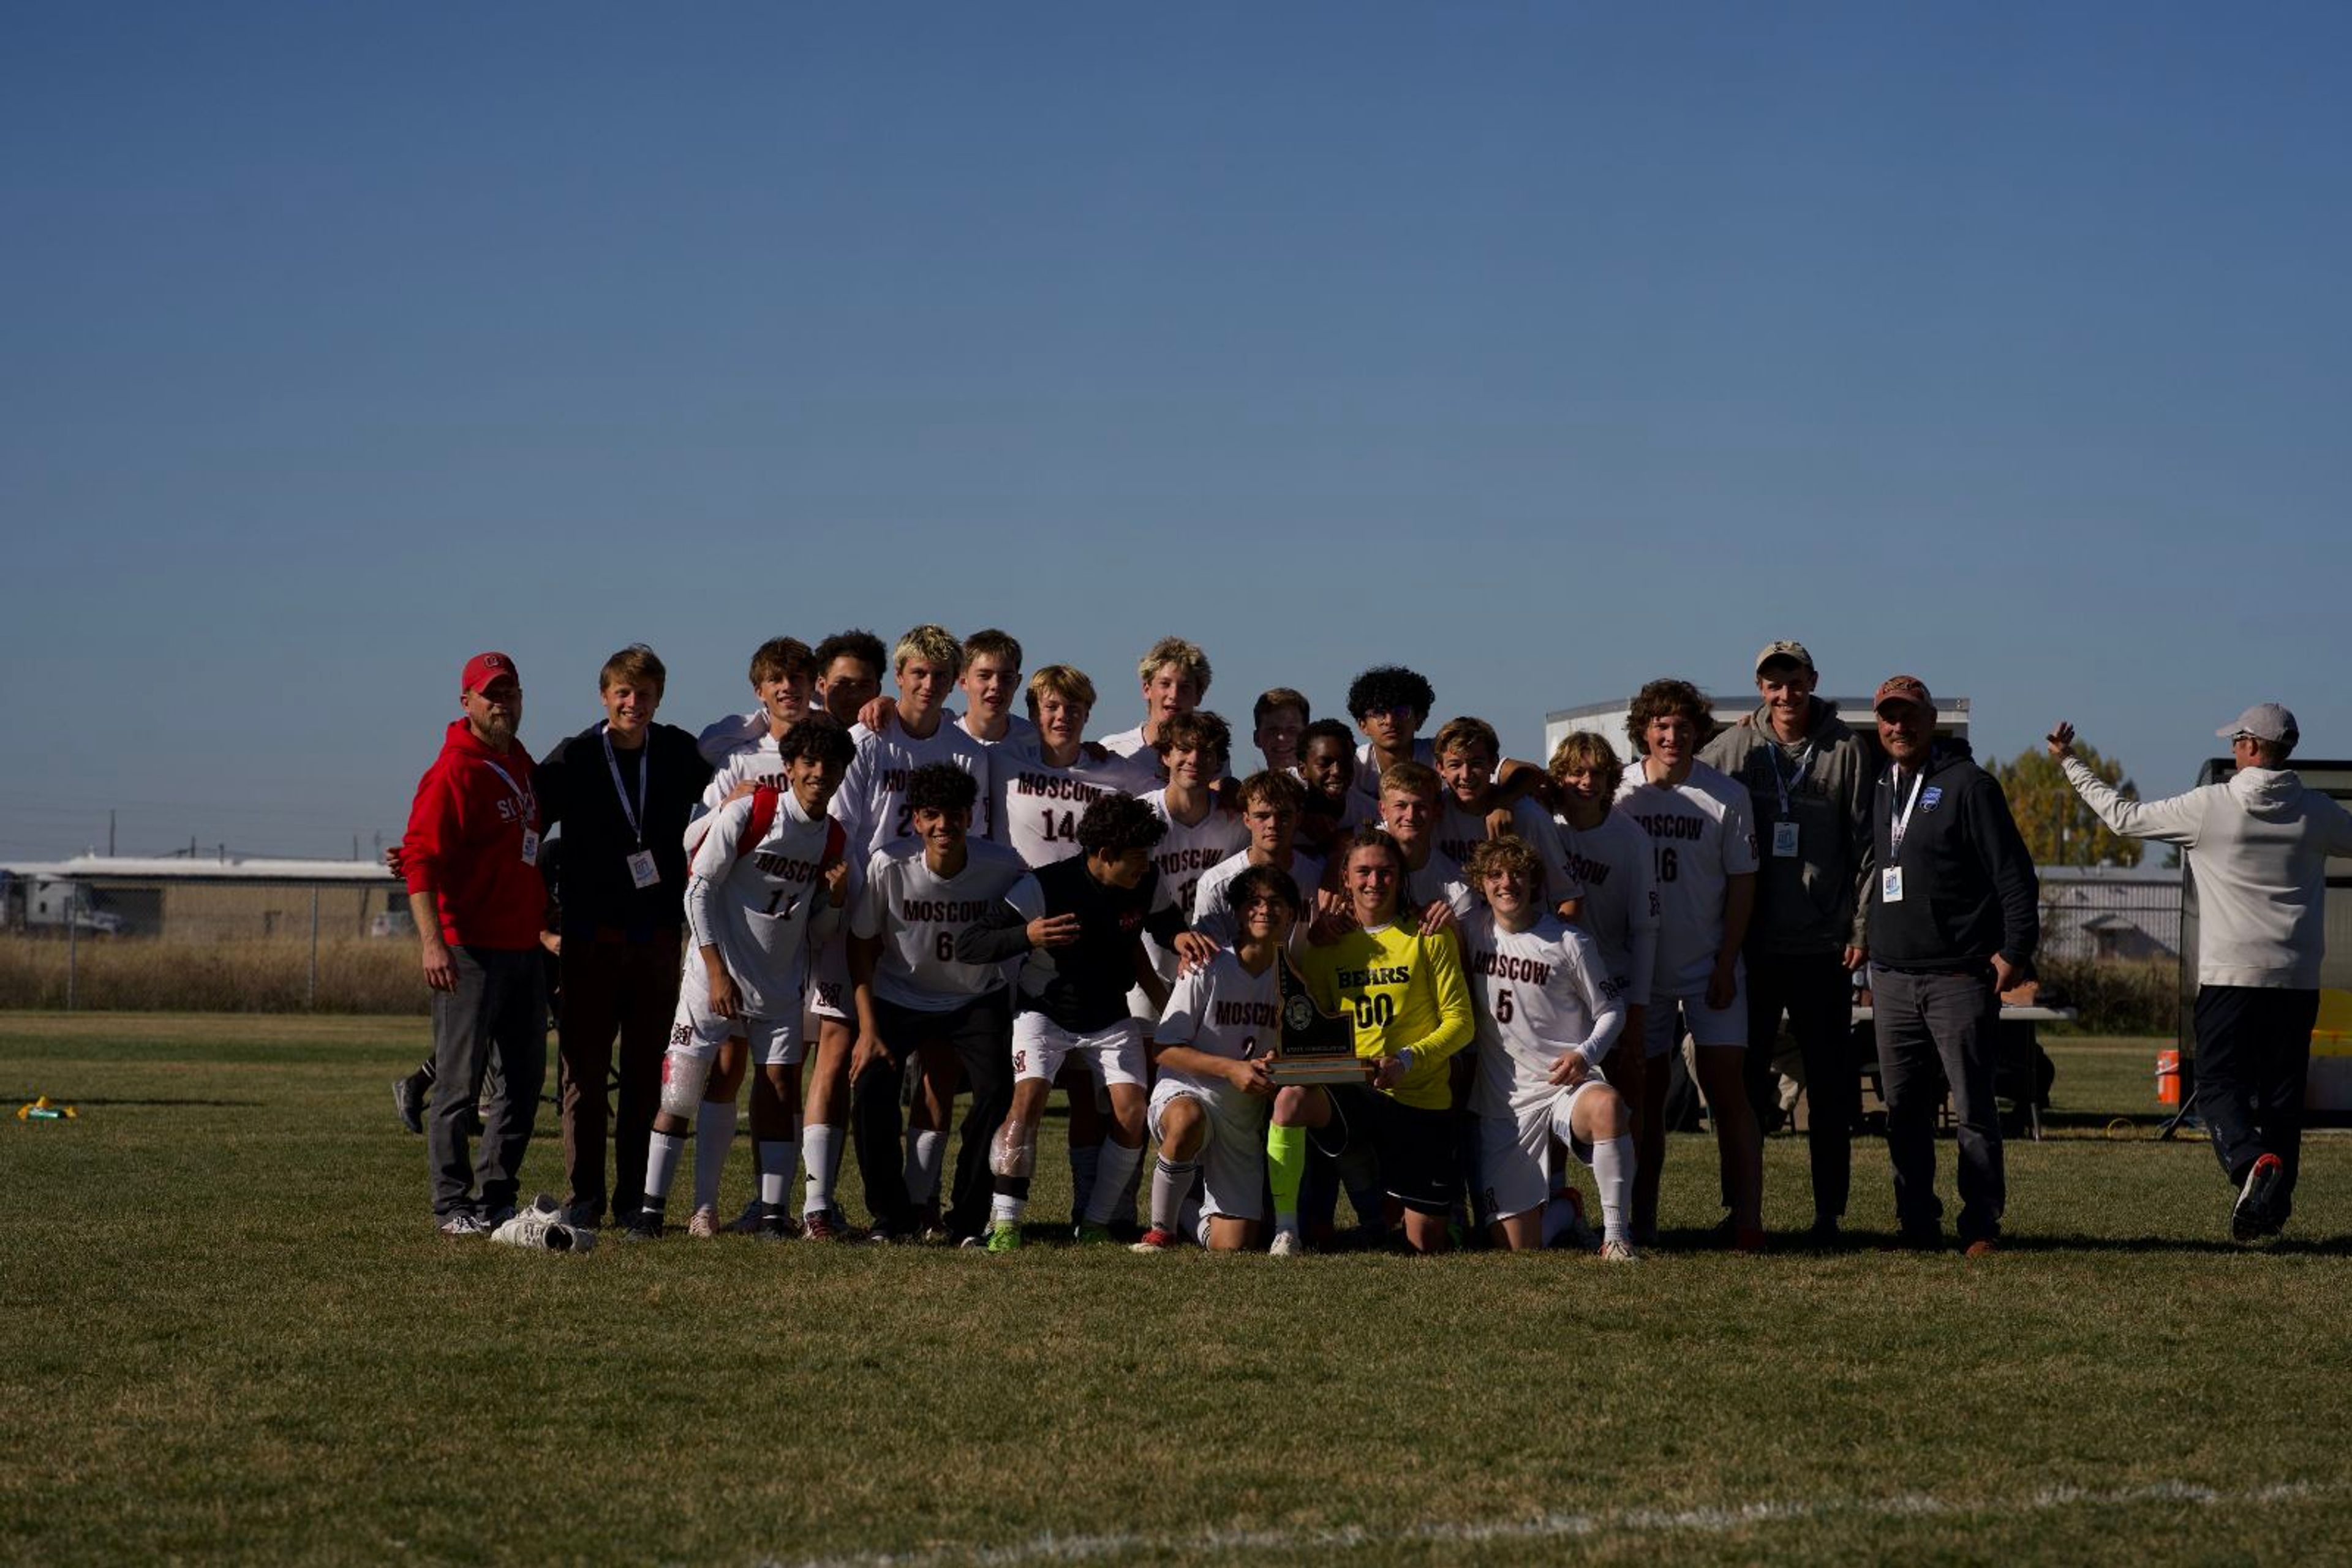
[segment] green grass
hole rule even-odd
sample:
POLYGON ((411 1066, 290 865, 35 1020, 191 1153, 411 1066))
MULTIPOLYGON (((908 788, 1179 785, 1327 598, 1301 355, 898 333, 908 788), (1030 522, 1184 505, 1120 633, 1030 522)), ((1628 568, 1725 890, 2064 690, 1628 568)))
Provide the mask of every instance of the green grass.
MULTIPOLYGON (((2308 1149, 2296 1243, 2248 1255, 2221 1241, 2227 1194, 2202 1142, 2155 1142, 2151 1041, 2063 1045, 2051 1140, 2010 1145, 2011 1247, 1998 1258, 1668 1253, 1626 1269, 1579 1257, 1225 1258, 1034 1245, 1017 1256, 676 1240, 570 1259, 437 1238, 427 1227, 423 1145, 394 1124, 384 1084, 422 1053, 423 1028, 404 1020, 12 1016, 0 1019, 0 1093, 77 1100, 79 1122, 0 1125, 11 1217, 0 1229, 0 1561, 787 1562, 889 1552, 940 1563, 1066 1558, 1167 1563, 1924 1560, 2315 1557, 2352 1528, 2352 1360, 2343 1318, 2352 1268, 2341 1239, 2352 1142, 2323 1134, 2308 1149)), ((1667 1225, 1694 1234, 1717 1215, 1712 1151, 1702 1138, 1676 1138, 1666 1171, 1667 1225)), ((1769 1220, 1790 1232, 1811 1214, 1801 1143, 1769 1142, 1769 1220)), ((1856 1226, 1892 1229, 1883 1151, 1857 1145, 1856 1226)), ((525 1186, 560 1185, 551 1113, 525 1186)), ((1042 1215, 1066 1206, 1058 1158, 1039 1184, 1042 1215)), ((730 1211, 751 1182, 740 1151, 726 1192, 730 1211)))

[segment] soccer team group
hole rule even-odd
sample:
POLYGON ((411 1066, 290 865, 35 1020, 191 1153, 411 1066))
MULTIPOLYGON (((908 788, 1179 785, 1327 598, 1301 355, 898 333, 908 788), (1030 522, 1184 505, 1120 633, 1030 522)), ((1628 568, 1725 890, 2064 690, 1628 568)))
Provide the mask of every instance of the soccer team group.
POLYGON ((1803 1048, 1811 1107, 1812 1242, 1833 1245, 1847 1202, 1858 1087, 1848 1050, 1853 968, 1874 960, 1898 1210, 1907 1243, 1941 1245, 1932 1128, 1948 1080, 1960 1126, 1961 1246, 1990 1250, 2004 1201, 1989 1047, 2000 991, 2028 966, 2037 936, 2034 873, 1992 780, 1933 742, 1933 699, 1908 676, 1880 688, 1876 733, 1850 731, 1818 697, 1808 651, 1779 641, 1759 655, 1755 712, 1715 736, 1707 700, 1680 679, 1643 687, 1622 739, 1574 732, 1541 764, 1506 758, 1488 722, 1439 712, 1430 682, 1396 665, 1363 671, 1337 721, 1286 688, 1258 695, 1244 757, 1226 721, 1204 707, 1212 668, 1195 644, 1163 638, 1139 661, 1144 722, 1093 737, 1097 686, 1066 664, 1026 673, 1014 637, 922 625, 887 648, 868 632, 763 643, 749 667, 760 707, 692 736, 654 721, 667 673, 648 647, 624 648, 600 672, 604 718, 535 762, 519 742, 520 678, 502 653, 470 660, 443 752, 420 784, 401 853, 435 1004, 433 1070, 394 1086, 407 1117, 437 1079, 426 1128, 436 1225, 449 1236, 481 1235, 510 1218, 546 1069, 543 984, 556 979, 567 1200, 538 1223, 659 1237, 685 1164, 688 1235, 950 1241, 998 1252, 1020 1247, 1051 1090, 1065 1090, 1077 1240, 1130 1239, 1135 1249, 1581 1245, 1626 1261, 1656 1241, 1668 1059, 1686 1040, 1718 1143, 1723 1246, 1763 1247, 1760 1106, 1782 1016, 1803 1048), (740 1217, 722 1223, 718 1193, 747 1078, 758 1194, 740 1217), (854 1231, 835 1197, 845 1142, 856 1148, 870 1223, 854 1231), (1287 1070, 1337 1029, 1354 1052, 1302 1081, 1287 1070), (1881 800, 1889 758, 1908 767, 1909 801, 1881 800), (1575 1167, 1589 1171, 1601 1225, 1589 1226, 1575 1167))

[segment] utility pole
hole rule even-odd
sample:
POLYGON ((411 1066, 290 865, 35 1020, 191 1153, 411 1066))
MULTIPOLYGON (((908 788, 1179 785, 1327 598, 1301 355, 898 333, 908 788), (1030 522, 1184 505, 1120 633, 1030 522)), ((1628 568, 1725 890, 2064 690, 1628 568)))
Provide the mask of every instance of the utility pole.
POLYGON ((116 811, 110 807, 109 817, 109 858, 116 857, 116 811))

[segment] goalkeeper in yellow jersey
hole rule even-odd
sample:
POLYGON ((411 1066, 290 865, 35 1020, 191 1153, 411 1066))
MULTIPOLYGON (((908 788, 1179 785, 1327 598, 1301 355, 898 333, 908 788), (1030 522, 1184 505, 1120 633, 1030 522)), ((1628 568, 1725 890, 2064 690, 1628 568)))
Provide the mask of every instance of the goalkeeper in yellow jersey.
POLYGON ((1299 957, 1299 974, 1320 1005, 1351 1024, 1357 1056, 1371 1065, 1367 1084, 1286 1087, 1276 1097, 1268 1139, 1268 1166, 1276 1225, 1271 1250, 1279 1257, 1300 1251, 1297 1212, 1308 1141, 1335 1159, 1355 1146, 1372 1151, 1383 1189, 1404 1207, 1404 1237, 1423 1253, 1444 1249, 1452 1198, 1459 1184, 1447 1060, 1473 1039, 1475 1021, 1454 931, 1421 932, 1419 920, 1398 920, 1406 871, 1396 841, 1377 828, 1363 828, 1343 842, 1342 884, 1355 927, 1327 945, 1311 946, 1299 957))

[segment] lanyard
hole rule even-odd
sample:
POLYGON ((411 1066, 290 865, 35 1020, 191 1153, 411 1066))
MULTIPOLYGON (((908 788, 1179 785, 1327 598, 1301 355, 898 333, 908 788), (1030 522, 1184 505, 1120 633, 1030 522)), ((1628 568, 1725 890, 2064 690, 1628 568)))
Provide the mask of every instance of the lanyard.
MULTIPOLYGON (((1924 781, 1924 767, 1915 778, 1910 798, 1898 813, 1890 808, 1890 858, 1898 858, 1913 809, 1916 805, 1924 781)), ((1899 792, 1899 768, 1890 770, 1889 784, 1899 792)))
POLYGON ((1792 774, 1784 779, 1780 771, 1780 748, 1777 742, 1768 742, 1768 752, 1779 799, 1780 816, 1785 819, 1790 816, 1790 793, 1802 779, 1815 748, 1811 741, 1797 755, 1792 774))
MULTIPOLYGON (((637 805, 632 803, 617 763, 607 724, 599 730, 610 773, 633 837, 641 847, 644 842, 637 805)), ((650 739, 649 734, 640 747, 637 787, 639 802, 646 800, 650 739)))
POLYGON ((505 769, 496 763, 484 758, 484 764, 502 780, 511 793, 525 826, 531 813, 531 803, 530 797, 505 769))

